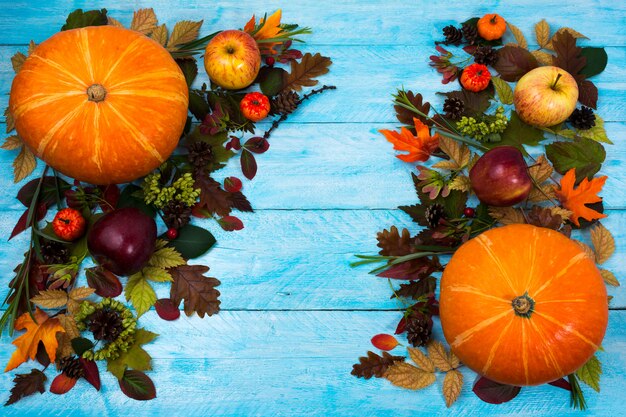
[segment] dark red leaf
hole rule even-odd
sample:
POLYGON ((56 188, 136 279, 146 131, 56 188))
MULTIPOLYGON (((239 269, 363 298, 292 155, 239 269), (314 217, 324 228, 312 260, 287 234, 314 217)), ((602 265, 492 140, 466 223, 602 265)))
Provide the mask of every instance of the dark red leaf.
POLYGON ((406 330, 407 322, 406 317, 403 316, 401 320, 398 323, 397 327, 395 331, 395 334, 401 334, 405 332, 406 330))
POLYGON ((565 70, 579 81, 585 76, 577 76, 585 66, 587 61, 586 57, 582 55, 582 49, 576 45, 576 39, 568 31, 564 31, 555 35, 555 39, 553 42, 553 47, 556 54, 552 59, 554 65, 565 70))
MULTIPOLYGON (((11 239, 27 229, 27 221, 29 209, 26 209, 25 211, 19 219, 14 228, 8 240, 12 240, 11 239)), ((41 221, 45 217, 48 208, 46 204, 42 202, 39 204, 36 215, 36 221, 41 221)))
POLYGON ((251 152, 259 154, 266 152, 269 148, 269 142, 265 138, 259 137, 252 137, 246 141, 243 147, 251 152))
POLYGON ((404 280, 418 280, 429 276, 434 272, 442 270, 437 257, 430 258, 426 257, 423 257, 391 266, 390 268, 378 274, 379 277, 404 280))
POLYGON ((42 341, 40 341, 37 348, 36 359, 40 364, 46 368, 51 364, 50 359, 45 349, 45 347, 42 341))
POLYGON ((570 391, 572 390, 572 388, 569 382, 563 378, 547 383, 550 385, 560 388, 570 391))
POLYGON ((101 203, 100 206, 103 211, 106 212, 110 211, 116 208, 120 197, 120 190, 118 186, 113 184, 106 186, 100 186, 99 188, 101 189, 103 198, 106 202, 101 203))
POLYGON ((170 298, 163 298, 156 301, 155 306, 156 311, 160 318, 167 321, 172 321, 177 320, 180 316, 180 312, 177 306, 173 302, 170 298))
POLYGON ((29 374, 16 374, 16 375, 13 381, 15 385, 11 389, 11 394, 8 400, 4 405, 7 406, 17 402, 24 397, 32 395, 37 392, 44 394, 45 390, 44 383, 47 379, 44 373, 36 369, 32 369, 29 374))
POLYGON ((71 378, 64 373, 61 373, 54 379, 50 387, 50 392, 60 395, 64 394, 71 390, 75 385, 78 379, 71 378))
POLYGON ((257 172, 257 164, 254 155, 250 152, 244 149, 241 154, 241 159, 240 157, 242 171, 245 177, 251 180, 254 178, 257 172))
POLYGON ((96 294, 102 297, 114 298, 120 295, 122 291, 122 285, 119 279, 116 275, 102 267, 99 266, 86 269, 86 275, 88 286, 95 289, 96 294))
POLYGON ((242 230, 244 227, 243 222, 238 218, 234 216, 225 216, 218 220, 219 225, 226 231, 235 231, 242 230))
POLYGON ((237 210, 244 212, 252 212, 254 211, 249 201, 245 195, 240 192, 231 193, 231 197, 232 207, 237 210))
POLYGON ((591 108, 596 109, 597 107, 598 94, 598 90, 594 83, 588 80, 583 80, 578 83, 579 91, 579 97, 578 99, 580 103, 591 108))
POLYGON ((398 342, 396 338, 391 335, 387 334, 379 334, 374 336, 371 340, 372 345, 381 350, 388 351, 393 349, 398 346, 398 342))
POLYGON ((206 172, 196 174, 195 179, 195 186, 199 188, 201 193, 200 192, 199 206, 207 210, 209 215, 217 214, 223 216, 230 214, 232 204, 232 193, 229 193, 223 189, 220 183, 216 181, 206 172))
POLYGON ((516 46, 507 45, 498 50, 498 60, 494 67, 503 80, 511 82, 517 81, 525 74, 531 70, 538 67, 537 59, 526 49, 516 46))
POLYGON ((480 375, 475 382, 472 390, 482 401, 492 404, 499 404, 510 401, 518 395, 522 387, 509 385, 498 383, 480 375))
POLYGON ((130 398, 143 401, 153 399, 156 397, 156 389, 151 379, 143 372, 135 370, 126 370, 119 382, 120 387, 123 393, 130 398))
POLYGON ((224 179, 224 189, 228 192, 232 193, 239 192, 242 188, 242 182, 239 178, 231 176, 224 179))
MULTIPOLYGON (((48 206, 52 205, 57 200, 57 180, 58 182, 59 191, 62 198, 64 191, 70 188, 69 184, 65 181, 59 178, 57 179, 53 176, 47 176, 43 179, 40 193, 39 202, 44 203, 48 206)), ((33 196, 38 186, 40 179, 36 178, 27 183, 18 191, 17 198, 25 207, 30 207, 33 196)))
POLYGON ((84 371, 84 378, 95 388, 99 391, 101 387, 101 384, 99 370, 95 361, 89 360, 82 358, 79 359, 84 371))
POLYGON ((194 217, 201 218, 209 218, 212 216, 210 211, 204 207, 199 204, 195 204, 192 209, 192 214, 194 217))

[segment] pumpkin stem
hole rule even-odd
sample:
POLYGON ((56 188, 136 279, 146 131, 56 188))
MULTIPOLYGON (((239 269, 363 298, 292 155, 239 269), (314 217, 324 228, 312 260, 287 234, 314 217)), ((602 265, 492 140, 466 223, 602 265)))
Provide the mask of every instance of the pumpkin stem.
POLYGON ((535 303, 533 299, 529 296, 527 292, 523 295, 517 297, 512 300, 512 306, 515 312, 515 314, 521 317, 529 318, 533 312, 535 303))
POLYGON ((89 101, 92 101, 97 103, 102 101, 105 99, 107 92, 104 87, 100 84, 94 84, 89 87, 88 88, 86 92, 88 96, 89 101))

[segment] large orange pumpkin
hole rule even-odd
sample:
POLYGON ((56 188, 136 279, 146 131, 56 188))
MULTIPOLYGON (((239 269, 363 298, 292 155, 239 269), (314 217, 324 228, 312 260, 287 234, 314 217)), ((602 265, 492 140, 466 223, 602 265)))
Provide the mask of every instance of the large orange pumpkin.
POLYGON ((188 90, 183 74, 169 53, 155 41, 137 32, 110 26, 98 26, 60 32, 39 45, 23 64, 12 85, 9 104, 18 134, 36 155, 57 170, 73 178, 95 184, 124 183, 145 175, 165 161, 176 147, 186 121, 188 101, 188 90))
POLYGON ((553 381, 574 372, 588 361, 599 347, 604 336, 608 319, 608 306, 605 285, 595 264, 575 242, 553 230, 527 225, 511 225, 490 230, 467 242, 458 249, 445 269, 441 280, 440 313, 444 335, 452 350, 468 367, 494 381, 512 385, 536 385, 553 381))

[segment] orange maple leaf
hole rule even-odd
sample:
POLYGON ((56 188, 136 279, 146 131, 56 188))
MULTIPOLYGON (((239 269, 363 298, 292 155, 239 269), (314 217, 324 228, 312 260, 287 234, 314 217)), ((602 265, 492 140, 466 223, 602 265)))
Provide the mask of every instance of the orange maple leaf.
POLYGON ((439 134, 431 136, 429 127, 416 118, 413 119, 417 136, 413 134, 409 129, 402 127, 400 132, 388 130, 380 130, 379 132, 383 134, 387 140, 393 144, 395 150, 410 152, 407 154, 396 155, 398 158, 406 162, 414 162, 419 161, 423 162, 429 159, 430 155, 436 150, 439 144, 439 134))
MULTIPOLYGON (((283 30, 280 25, 280 21, 282 16, 282 10, 280 8, 265 20, 262 17, 259 22, 259 28, 257 28, 255 15, 248 21, 244 28, 244 31, 252 35, 254 39, 258 41, 267 39, 278 38, 283 30)), ((258 43, 261 54, 274 54, 278 53, 272 48, 282 42, 275 42, 273 43, 258 43)))
POLYGON ((40 341, 42 342, 51 362, 55 362, 58 345, 56 334, 65 331, 57 318, 51 318, 44 312, 37 308, 33 314, 35 322, 28 312, 20 316, 15 323, 15 330, 21 330, 26 329, 26 333, 17 338, 12 343, 18 348, 11 357, 5 369, 6 372, 17 367, 29 359, 35 359, 40 341))
POLYGON ((590 221, 607 217, 607 215, 598 212, 586 206, 586 204, 590 204, 602 201, 602 198, 597 195, 602 189, 608 176, 594 178, 590 181, 586 178, 583 179, 577 188, 575 188, 576 176, 574 167, 563 176, 560 182, 560 190, 555 191, 564 208, 573 212, 569 219, 576 225, 580 227, 579 218, 583 218, 590 221))

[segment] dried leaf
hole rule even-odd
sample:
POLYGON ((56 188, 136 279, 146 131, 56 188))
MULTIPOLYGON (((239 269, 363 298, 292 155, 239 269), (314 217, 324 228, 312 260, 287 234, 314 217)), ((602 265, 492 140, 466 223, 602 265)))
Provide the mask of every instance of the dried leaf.
POLYGON ((539 46, 543 48, 547 45, 550 40, 550 27, 546 20, 543 19, 535 25, 535 35, 539 46))
POLYGON ((531 53, 536 59, 539 63, 543 65, 548 66, 552 65, 553 59, 553 55, 550 54, 543 51, 535 50, 537 51, 531 51, 531 53))
POLYGON ((88 297, 95 292, 95 288, 85 287, 79 287, 71 290, 68 297, 76 301, 82 300, 88 297))
POLYGON ((579 32, 575 31, 575 30, 568 27, 563 27, 559 29, 555 33, 551 38, 547 45, 545 45, 544 49, 554 50, 554 42, 556 41, 557 35, 562 35, 560 34, 566 33, 576 39, 589 39, 589 38, 579 32))
POLYGON ((153 39, 160 44, 165 47, 166 43, 167 43, 168 31, 165 24, 156 27, 152 32, 150 36, 153 39))
POLYGON ((586 64, 586 58, 580 54, 582 49, 576 45, 576 40, 572 35, 567 32, 557 32, 554 37, 553 46, 556 56, 553 57, 553 65, 554 65, 563 69, 573 76, 579 82, 582 80, 577 76, 586 64))
POLYGON ((445 372, 449 371, 453 369, 451 361, 449 356, 444 346, 440 341, 432 340, 427 346, 428 353, 430 358, 434 364, 440 371, 445 372))
POLYGON ((37 46, 33 40, 32 39, 29 43, 28 50, 27 52, 29 56, 33 53, 36 47, 37 46))
POLYGON ((17 73, 19 72, 23 64, 27 57, 23 53, 19 52, 16 53, 16 54, 11 57, 11 61, 14 72, 17 73))
POLYGON ((383 230, 377 234, 377 238, 378 242, 377 246, 381 249, 379 253, 384 256, 401 256, 409 254, 412 250, 412 242, 411 235, 408 229, 404 228, 400 233, 396 226, 392 226, 389 230, 383 230))
POLYGON ((202 318, 206 313, 210 316, 219 312, 220 301, 218 299, 220 292, 214 288, 220 285, 220 281, 215 278, 203 276, 210 268, 200 265, 183 265, 169 270, 174 280, 171 286, 170 297, 177 306, 184 300, 184 309, 186 314, 190 316, 195 312, 202 318))
POLYGON ((458 190, 465 193, 471 191, 471 182, 468 176, 462 175, 457 175, 448 185, 449 190, 458 190))
POLYGON ((408 389, 417 390, 430 386, 435 382, 436 378, 435 373, 424 371, 412 365, 402 362, 394 364, 388 368, 384 375, 384 378, 390 381, 393 385, 408 389))
MULTIPOLYGON (((432 120, 417 114, 410 110, 398 105, 394 105, 394 109, 396 112, 397 119, 402 123, 409 126, 413 125, 413 119, 417 118, 424 123, 430 126, 432 125, 432 120)), ((409 102, 423 114, 428 115, 430 111, 431 105, 423 100, 423 96, 419 93, 415 94, 409 90, 404 93, 409 102)), ((403 93, 403 90, 398 91, 398 95, 403 93)))
POLYGON ((598 90, 594 83, 588 80, 583 80, 578 83, 579 93, 578 101, 583 105, 596 109, 597 107, 598 94, 598 90))
POLYGON ((604 269, 600 269, 600 273, 602 277, 606 284, 616 287, 620 286, 620 283, 612 272, 604 269))
POLYGON ((523 215, 520 210, 512 207, 489 207, 488 211, 490 216, 499 222, 504 225, 515 224, 522 224, 526 223, 523 215))
POLYGON ((126 351, 121 353, 117 359, 107 361, 107 370, 118 378, 122 378, 125 370, 129 368, 142 371, 147 370, 151 370, 151 356, 141 347, 155 339, 159 335, 141 328, 136 330, 135 335, 135 340, 131 347, 126 351))
POLYGON ((417 118, 413 118, 416 134, 414 135, 409 129, 402 127, 400 132, 388 130, 380 130, 379 132, 383 134, 388 141, 393 144, 393 150, 409 152, 395 156, 405 162, 423 162, 429 159, 430 155, 440 146, 440 139, 443 139, 437 134, 430 136, 430 128, 423 123, 417 118))
POLYGON ((124 28, 124 27, 121 22, 109 16, 107 16, 107 24, 111 26, 122 28, 124 28))
POLYGON ((47 379, 44 373, 37 369, 32 369, 29 374, 16 374, 16 375, 13 381, 14 385, 11 389, 11 395, 5 405, 6 406, 16 403, 24 397, 29 396, 37 392, 44 394, 45 390, 44 383, 47 379))
POLYGON ((573 213, 570 219, 575 225, 580 226, 579 219, 581 217, 589 221, 607 217, 607 215, 596 211, 586 205, 599 202, 603 200, 597 194, 601 191, 606 180, 607 176, 595 178, 590 181, 585 177, 577 188, 575 186, 576 176, 575 169, 573 168, 562 177, 560 184, 560 190, 555 191, 564 208, 568 209, 573 213))
POLYGON ((136 370, 125 370, 122 377, 119 381, 120 388, 124 394, 130 398, 141 401, 150 400, 156 398, 156 389, 152 380, 143 372, 136 370))
POLYGON ((9 133, 15 129, 15 124, 13 116, 9 109, 9 107, 7 107, 4 112, 6 127, 6 133, 9 133))
POLYGON ((14 183, 18 183, 29 175, 33 172, 36 166, 36 160, 34 155, 27 146, 22 146, 21 151, 15 159, 13 163, 14 173, 14 183))
POLYGON ((554 187, 550 184, 546 185, 542 185, 540 189, 533 187, 530 192, 528 198, 527 198, 529 202, 539 202, 551 200, 555 200, 556 198, 554 187))
POLYGON ((77 327, 75 320, 72 316, 62 314, 57 316, 60 324, 63 328, 65 332, 60 332, 56 335, 58 343, 57 357, 65 357, 70 355, 74 353, 74 351, 71 342, 74 339, 80 337, 80 333, 77 327))
POLYGON ((458 398, 461 392, 463 384, 463 375, 457 370, 452 370, 447 372, 444 378, 443 385, 442 389, 446 404, 447 407, 450 407, 458 398))
POLYGON ((155 282, 171 282, 172 278, 168 271, 159 267, 155 267, 149 266, 143 268, 142 273, 148 280, 155 282))
POLYGON ((509 29, 513 34, 516 40, 517 44, 521 47, 525 49, 528 49, 528 44, 524 36, 522 31, 519 28, 507 21, 507 25, 509 29))
POLYGON ((439 147, 444 153, 450 157, 451 162, 454 162, 456 167, 455 169, 459 170, 467 166, 470 160, 471 154, 469 149, 466 144, 461 144, 457 141, 453 139, 443 136, 439 137, 439 147))
POLYGON ((411 359, 417 366, 419 368, 426 372, 435 372, 435 366, 432 360, 425 354, 419 349, 415 348, 410 348, 410 346, 407 350, 411 359))
POLYGON ((195 22, 193 21, 181 21, 176 23, 169 38, 167 45, 167 49, 174 51, 177 49, 177 46, 195 40, 198 36, 200 28, 203 24, 203 20, 195 22))
POLYGON ((460 365, 460 361, 458 357, 451 351, 449 351, 448 356, 448 361, 451 367, 454 369, 458 368, 460 365))
POLYGON ((9 150, 13 150, 17 149, 22 146, 24 146, 24 144, 22 140, 19 136, 15 135, 13 135, 6 138, 5 141, 1 147, 2 149, 9 150))
POLYGON ((395 363, 404 361, 404 357, 400 356, 393 356, 386 352, 382 352, 382 357, 374 353, 375 352, 368 351, 366 356, 359 358, 359 363, 354 365, 351 374, 365 379, 369 379, 373 377, 382 378, 389 366, 393 365, 395 363))
POLYGON ((329 66, 333 63, 329 57, 325 57, 318 53, 314 55, 307 53, 305 53, 300 62, 295 61, 291 61, 291 72, 287 75, 283 91, 300 91, 305 86, 309 87, 317 85, 318 81, 313 79, 325 74, 329 71, 329 66))
POLYGON ((600 223, 599 223, 590 230, 591 239, 594 249, 596 262, 601 265, 612 256, 615 251, 615 242, 614 238, 608 229, 600 223))
POLYGON ((540 184, 549 179, 553 172, 553 168, 552 166, 544 155, 541 155, 536 159, 534 164, 530 166, 528 170, 530 175, 535 181, 536 183, 540 184))
POLYGON ((66 305, 68 301, 68 297, 67 293, 63 290, 46 290, 38 292, 40 293, 32 298, 31 297, 31 302, 43 308, 49 309, 60 308, 66 305))
POLYGON ((560 216, 564 223, 572 214, 572 212, 564 208, 558 206, 554 206, 549 208, 553 216, 560 216))
POLYGON ((417 281, 412 281, 406 284, 401 284, 399 287, 390 298, 395 299, 396 295, 400 297, 410 298, 414 300, 417 300, 426 295, 431 294, 435 292, 436 284, 436 279, 433 277, 428 277, 417 281))
POLYGON ((143 9, 140 9, 134 12, 133 17, 130 28, 132 30, 148 35, 155 29, 158 23, 157 18, 153 9, 151 8, 147 8, 143 9))
POLYGON ((592 248, 586 244, 580 241, 576 240, 572 239, 584 252, 586 256, 590 259, 595 261, 595 255, 592 248))
POLYGON ((198 206, 209 211, 210 214, 216 214, 220 216, 225 216, 230 214, 232 205, 232 198, 231 193, 226 192, 222 187, 220 183, 216 181, 208 174, 204 173, 201 173, 195 176, 195 186, 201 190, 198 206))

